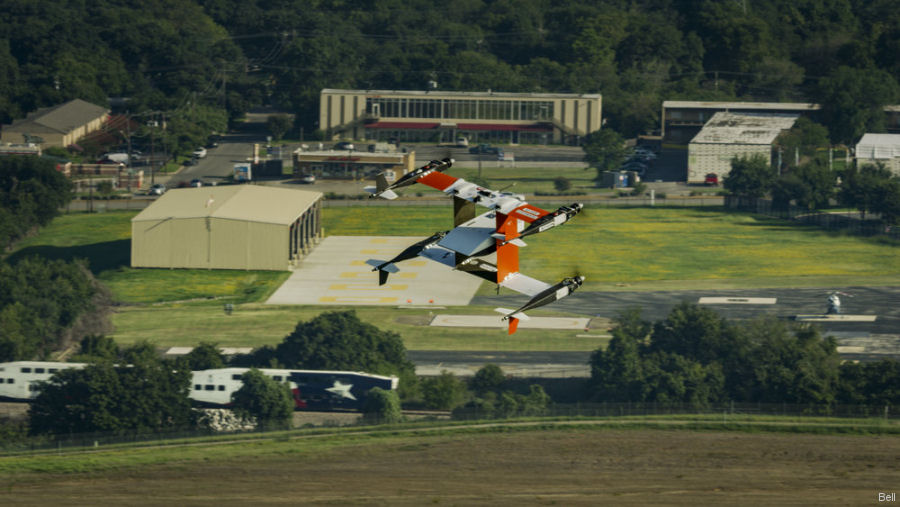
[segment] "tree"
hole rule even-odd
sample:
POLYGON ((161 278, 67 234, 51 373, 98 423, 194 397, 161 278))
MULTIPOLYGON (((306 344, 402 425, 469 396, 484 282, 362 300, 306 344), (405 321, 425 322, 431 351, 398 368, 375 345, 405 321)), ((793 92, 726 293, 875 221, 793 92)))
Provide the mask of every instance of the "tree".
POLYGON ((259 369, 252 368, 242 375, 242 387, 232 394, 233 411, 240 416, 250 416, 256 419, 259 426, 266 428, 272 428, 289 427, 293 413, 294 403, 287 383, 281 384, 263 374, 259 369))
POLYGON ((900 178, 893 176, 890 179, 880 182, 876 188, 874 198, 872 204, 872 211, 880 214, 883 222, 889 225, 895 225, 900 223, 900 178))
POLYGON ((582 148, 585 153, 585 161, 591 166, 597 168, 597 181, 601 180, 603 172, 615 170, 619 168, 626 157, 628 151, 621 136, 615 131, 609 128, 605 128, 589 134, 582 148))
POLYGON ((479 395, 489 391, 497 390, 505 383, 506 378, 501 368, 497 364, 489 363, 478 369, 470 383, 471 388, 475 390, 479 395))
POLYGON ((676 353, 657 351, 646 356, 642 365, 646 384, 646 393, 645 400, 666 403, 686 403, 695 407, 701 407, 720 400, 725 386, 725 379, 720 365, 716 362, 706 365, 676 353))
POLYGON ((554 179, 554 188, 559 192, 563 192, 567 191, 571 189, 571 183, 569 179, 562 176, 560 176, 554 179))
POLYGON ((604 401, 641 401, 644 397, 645 386, 641 350, 644 343, 650 334, 651 324, 643 320, 639 309, 633 308, 624 312, 613 319, 615 325, 611 331, 612 338, 606 350, 598 349, 593 352, 590 359, 591 373, 589 388, 593 399, 604 401))
POLYGON ((275 354, 278 361, 287 368, 360 371, 388 375, 395 374, 401 377, 401 382, 411 382, 414 375, 414 365, 406 358, 406 350, 398 333, 380 330, 374 326, 360 321, 353 310, 325 312, 307 322, 300 322, 292 332, 276 347, 275 354))
POLYGON ((747 359, 753 373, 746 376, 745 392, 750 401, 782 402, 804 404, 825 404, 833 402, 836 396, 840 359, 836 351, 836 344, 834 338, 823 338, 817 327, 802 325, 793 326, 770 317, 750 321, 745 328, 754 347, 747 359))
POLYGON ((781 134, 777 139, 777 143, 782 149, 788 162, 794 160, 793 154, 796 152, 805 157, 812 157, 816 155, 819 149, 830 148, 830 142, 828 129, 822 125, 804 116, 800 116, 788 131, 781 134))
POLYGON ((273 140, 279 141, 292 127, 292 120, 290 116, 281 114, 283 115, 270 115, 267 119, 267 130, 271 133, 273 140))
POLYGON ((792 200, 799 206, 810 210, 821 209, 828 205, 831 197, 835 195, 836 174, 828 168, 826 162, 815 159, 807 163, 795 168, 777 179, 772 188, 773 201, 778 202, 784 207, 792 200))
POLYGON ((762 155, 756 154, 752 156, 734 157, 731 162, 731 171, 725 178, 723 186, 733 195, 754 199, 762 197, 769 192, 775 179, 775 172, 762 155))
POLYGON ((224 367, 224 362, 223 357, 216 343, 205 342, 201 342, 198 346, 193 348, 185 357, 188 366, 192 371, 211 369, 215 369, 224 367))
POLYGON ((109 361, 116 361, 120 353, 119 347, 113 339, 102 335, 88 335, 81 340, 78 354, 74 356, 71 361, 80 362, 104 360, 109 361))
POLYGON ((421 389, 425 404, 428 408, 442 410, 451 410, 463 403, 466 391, 464 384, 451 373, 444 371, 439 376, 427 378, 421 381, 421 389))
POLYGON ((867 165, 860 168, 850 167, 845 170, 838 193, 838 200, 843 205, 859 209, 864 219, 866 212, 874 212, 878 206, 879 195, 883 188, 892 177, 891 172, 882 165, 867 165))
POLYGON ((890 405, 895 407, 900 404, 900 361, 885 359, 876 362, 864 363, 843 362, 840 366, 840 375, 837 393, 837 401, 843 403, 862 404, 882 406, 890 405))
POLYGON ((376 387, 368 391, 364 405, 362 409, 364 422, 379 424, 388 424, 402 422, 403 418, 399 396, 394 390, 386 390, 376 387))
POLYGON ((40 393, 29 408, 30 433, 35 434, 64 434, 94 432, 137 433, 186 429, 192 426, 192 414, 188 397, 191 374, 186 370, 175 370, 171 362, 155 360, 131 364, 127 367, 120 367, 106 361, 86 366, 82 369, 63 369, 42 385, 40 393))
POLYGON ((900 87, 894 77, 883 70, 875 68, 855 68, 840 66, 832 71, 828 76, 819 80, 819 84, 814 91, 814 100, 821 105, 821 116, 831 135, 831 139, 834 144, 844 144, 849 145, 855 142, 866 132, 884 132, 884 105, 895 104, 900 94, 900 87))

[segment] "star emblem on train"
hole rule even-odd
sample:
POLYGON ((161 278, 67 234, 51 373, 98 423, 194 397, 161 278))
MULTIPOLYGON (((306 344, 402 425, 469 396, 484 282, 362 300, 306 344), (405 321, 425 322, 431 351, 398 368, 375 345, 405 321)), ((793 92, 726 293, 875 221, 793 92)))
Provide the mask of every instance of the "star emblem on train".
POLYGON ((333 386, 325 389, 325 390, 341 397, 356 400, 355 396, 350 392, 354 384, 343 384, 339 381, 335 379, 333 386))

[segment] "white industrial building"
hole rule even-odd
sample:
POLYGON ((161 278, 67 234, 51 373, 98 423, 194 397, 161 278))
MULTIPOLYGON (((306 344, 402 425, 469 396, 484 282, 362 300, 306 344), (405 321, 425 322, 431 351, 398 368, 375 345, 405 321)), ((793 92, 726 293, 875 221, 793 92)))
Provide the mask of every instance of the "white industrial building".
POLYGON ((732 158, 760 154, 771 164, 778 161, 773 161, 773 143, 782 132, 792 127, 799 115, 781 114, 762 114, 718 112, 707 122, 703 128, 691 141, 688 146, 688 166, 686 179, 688 183, 704 183, 708 174, 715 174, 720 182, 730 173, 732 158))
POLYGON ((858 168, 868 164, 875 165, 881 163, 892 172, 892 174, 900 176, 900 134, 884 134, 866 133, 855 146, 855 156, 858 168))

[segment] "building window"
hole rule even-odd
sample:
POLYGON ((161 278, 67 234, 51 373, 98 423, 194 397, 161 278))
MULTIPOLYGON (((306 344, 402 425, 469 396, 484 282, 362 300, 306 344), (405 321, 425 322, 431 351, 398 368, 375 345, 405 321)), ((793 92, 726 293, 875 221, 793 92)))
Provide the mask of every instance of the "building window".
POLYGON ((32 369, 29 367, 22 367, 21 370, 22 373, 31 373, 32 369))
POLYGON ((45 373, 45 369, 43 368, 35 368, 35 370, 34 370, 36 374, 40 374, 45 373))
POLYGON ((206 386, 205 384, 205 390, 208 391, 214 391, 216 387, 216 386, 211 384, 207 384, 206 386))
POLYGON ((202 390, 202 385, 198 384, 194 386, 194 390, 202 390))
POLYGON ((233 380, 241 380, 242 376, 241 374, 233 374, 232 377, 233 380))
POLYGON ((218 387, 218 391, 225 391, 225 386, 223 385, 219 385, 218 387))

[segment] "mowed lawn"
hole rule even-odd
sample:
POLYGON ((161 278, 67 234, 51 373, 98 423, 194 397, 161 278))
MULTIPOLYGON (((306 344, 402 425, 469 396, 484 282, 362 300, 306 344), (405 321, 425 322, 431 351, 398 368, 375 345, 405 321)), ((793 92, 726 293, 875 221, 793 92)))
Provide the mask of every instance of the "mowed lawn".
MULTIPOLYGON (((583 290, 635 290, 873 285, 900 284, 900 257, 897 245, 874 239, 835 234, 782 221, 709 209, 672 208, 590 208, 564 226, 527 239, 528 246, 520 250, 522 272, 549 282, 580 272, 589 280, 583 290)), ((97 277, 110 287, 116 300, 123 303, 112 318, 117 331, 111 336, 123 344, 146 340, 158 346, 195 345, 202 340, 236 346, 256 346, 279 343, 299 322, 336 308, 313 306, 269 306, 261 303, 289 276, 288 272, 148 269, 130 269, 130 221, 135 211, 63 215, 35 236, 21 242, 11 257, 38 254, 54 258, 86 258, 97 277), (235 313, 226 316, 222 304, 235 303, 235 313)), ((437 310, 384 307, 356 307, 361 320, 399 333, 408 349, 453 350, 593 350, 606 344, 608 320, 595 319, 589 332, 522 330, 511 338, 501 329, 462 329, 427 327, 434 313, 492 313, 490 308, 464 307, 437 310)), ((323 213, 325 231, 331 235, 383 235, 426 236, 451 227, 449 206, 326 208, 323 213)), ((563 315, 550 305, 535 315, 563 315)), ((484 283, 480 293, 493 293, 493 285, 484 283)))
POLYGON ((138 211, 116 211, 96 214, 74 213, 60 216, 36 235, 19 242, 11 256, 13 260, 34 254, 53 259, 84 259, 93 273, 110 288, 117 301, 127 303, 147 303, 215 298, 225 298, 234 303, 258 300, 268 295, 290 275, 285 272, 226 270, 168 269, 131 269, 130 264, 131 238, 131 220, 138 211))
MULTIPOLYGON (((625 286, 662 284, 668 288, 693 288, 706 282, 713 286, 729 280, 749 286, 811 286, 850 282, 880 284, 900 282, 900 258, 898 246, 873 239, 836 234, 775 219, 702 208, 589 208, 562 227, 526 239, 527 247, 520 249, 520 270, 534 277, 550 281, 577 273, 587 276, 587 289, 604 290, 625 286)), ((324 217, 326 230, 333 235, 362 235, 374 229, 386 235, 427 235, 450 226, 450 209, 439 207, 328 208, 324 217)))

